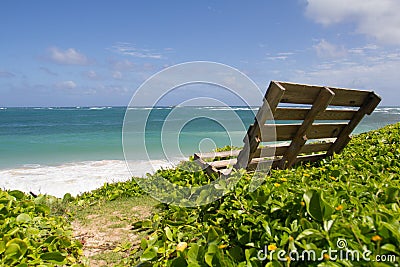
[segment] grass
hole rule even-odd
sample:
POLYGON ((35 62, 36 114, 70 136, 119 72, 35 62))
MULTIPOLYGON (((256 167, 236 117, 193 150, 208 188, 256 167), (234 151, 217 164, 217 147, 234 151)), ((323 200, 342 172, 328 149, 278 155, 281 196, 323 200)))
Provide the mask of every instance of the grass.
POLYGON ((75 236, 80 239, 83 244, 84 256, 88 258, 91 266, 112 266, 118 263, 124 258, 128 256, 131 250, 136 248, 145 234, 134 234, 131 230, 131 225, 137 221, 146 219, 150 217, 156 209, 155 207, 158 203, 153 199, 148 196, 141 196, 128 198, 124 197, 110 201, 103 199, 98 201, 94 204, 81 207, 72 206, 73 209, 74 219, 72 223, 75 236))

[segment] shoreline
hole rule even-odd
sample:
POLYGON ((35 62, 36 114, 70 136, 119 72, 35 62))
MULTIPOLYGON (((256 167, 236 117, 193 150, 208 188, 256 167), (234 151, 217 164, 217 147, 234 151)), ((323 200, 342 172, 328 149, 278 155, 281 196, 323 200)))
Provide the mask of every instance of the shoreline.
POLYGON ((86 161, 70 163, 66 163, 58 165, 44 165, 32 164, 32 166, 25 165, 24 167, 3 169, 0 169, 0 188, 4 190, 19 190, 27 193, 32 192, 36 194, 45 194, 57 197, 63 197, 64 194, 69 193, 74 196, 97 189, 107 183, 122 182, 130 180, 133 177, 141 177, 160 168, 170 166, 167 162, 160 160, 154 160, 150 162, 143 160, 135 161, 137 168, 131 172, 129 171, 125 160, 101 160, 97 161, 86 161))

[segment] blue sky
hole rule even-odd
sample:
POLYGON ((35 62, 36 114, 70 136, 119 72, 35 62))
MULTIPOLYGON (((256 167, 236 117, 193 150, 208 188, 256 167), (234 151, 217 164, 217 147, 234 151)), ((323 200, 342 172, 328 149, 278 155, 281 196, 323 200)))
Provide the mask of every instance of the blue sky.
POLYGON ((127 105, 138 86, 153 74, 169 66, 179 63, 198 60, 220 62, 236 68, 245 73, 264 91, 270 80, 277 80, 374 90, 383 97, 382 105, 400 105, 400 17, 397 13, 400 8, 400 0, 293 0, 271 1, 42 1, 21 1, 15 0, 0 2, 0 106, 96 106, 127 105))

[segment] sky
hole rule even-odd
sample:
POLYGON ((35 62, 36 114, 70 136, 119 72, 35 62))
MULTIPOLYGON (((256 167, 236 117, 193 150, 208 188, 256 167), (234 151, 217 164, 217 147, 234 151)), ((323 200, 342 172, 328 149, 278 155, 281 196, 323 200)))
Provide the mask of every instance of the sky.
POLYGON ((271 80, 373 90, 383 98, 381 105, 400 105, 400 17, 397 13, 400 9, 400 0, 340 0, 218 1, 211 0, 197 1, 77 1, 37 1, 3 0, 0 5, 0 106, 6 107, 21 106, 126 106, 139 86, 152 75, 174 64, 192 61, 211 61, 226 64, 243 72, 264 91, 271 80))

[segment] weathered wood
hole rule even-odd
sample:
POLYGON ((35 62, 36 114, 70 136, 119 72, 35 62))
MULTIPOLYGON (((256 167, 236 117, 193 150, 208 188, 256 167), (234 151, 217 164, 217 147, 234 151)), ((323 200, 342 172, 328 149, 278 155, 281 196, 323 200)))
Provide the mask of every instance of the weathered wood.
POLYGON ((244 148, 240 150, 205 153, 196 153, 194 157, 208 174, 217 172, 221 175, 229 175, 231 169, 227 166, 232 166, 237 169, 242 168, 249 170, 257 170, 264 169, 268 171, 269 167, 276 168, 287 168, 300 161, 316 161, 335 153, 339 153, 350 140, 350 134, 366 114, 371 114, 381 100, 379 96, 370 91, 355 90, 338 88, 297 84, 292 83, 272 81, 269 86, 264 98, 263 104, 258 111, 254 123, 249 128, 244 139, 244 148), (278 103, 305 104, 312 107, 278 107, 278 103), (301 121, 301 123, 289 124, 269 123, 274 120, 282 120, 301 121), (355 107, 352 109, 328 109, 329 106, 355 107), (263 147, 259 147, 260 142, 273 142, 263 147), (324 141, 307 144, 307 140, 315 140, 324 141), (215 159, 219 161, 206 162, 202 159, 215 159), (330 123, 314 123, 320 120, 325 120, 330 123), (289 141, 291 142, 277 143, 280 141, 289 141))
MULTIPOLYGON (((282 108, 278 107, 275 112, 274 117, 275 120, 304 120, 307 114, 310 109, 304 108, 282 108)), ((353 110, 327 109, 316 116, 315 120, 351 120, 357 111, 353 110)))
MULTIPOLYGON (((348 123, 317 123, 319 124, 314 124, 309 128, 304 137, 305 140, 313 139, 328 138, 332 138, 337 137, 342 130, 348 123)), ((297 124, 266 124, 262 126, 261 131, 267 133, 271 131, 271 127, 276 129, 276 138, 273 136, 267 136, 267 134, 262 135, 266 138, 261 141, 264 142, 283 141, 292 140, 295 136, 298 130, 301 125, 297 124)))
POLYGON ((320 154, 315 154, 311 155, 299 156, 296 158, 296 162, 294 163, 298 163, 302 161, 313 162, 318 161, 328 156, 327 155, 326 153, 322 153, 320 154))
POLYGON ((240 154, 238 153, 242 150, 233 150, 229 151, 212 152, 200 153, 194 153, 195 157, 205 159, 210 159, 218 157, 223 158, 232 157, 236 157, 240 154))
POLYGON ((256 116, 253 126, 250 126, 248 131, 244 140, 244 147, 238 156, 237 162, 235 166, 236 169, 246 168, 248 164, 254 156, 254 152, 255 153, 262 139, 262 134, 260 129, 261 125, 263 125, 267 119, 269 114, 273 113, 277 107, 285 91, 285 89, 281 86, 275 82, 271 82, 264 98, 264 101, 262 106, 259 110, 256 116))
POLYGON ((325 110, 335 95, 330 89, 326 88, 321 88, 319 94, 315 100, 313 106, 307 114, 303 122, 295 134, 289 147, 281 160, 279 164, 279 168, 290 167, 294 163, 297 156, 302 148, 306 142, 308 138, 307 137, 309 130, 311 131, 312 124, 318 114, 325 110))
POLYGON ((210 162, 208 164, 216 169, 219 169, 227 167, 228 165, 232 166, 236 164, 237 160, 237 158, 232 158, 234 159, 229 159, 216 161, 210 162))
POLYGON ((359 123, 366 114, 371 114, 376 107, 377 107, 381 100, 379 96, 372 92, 371 92, 365 101, 357 112, 352 119, 340 133, 336 141, 327 152, 328 157, 334 153, 339 153, 347 145, 350 140, 350 135, 351 133, 359 123))
POLYGON ((195 155, 194 156, 194 161, 198 163, 197 164, 201 165, 200 166, 207 174, 211 175, 218 172, 218 170, 211 165, 204 161, 203 159, 199 158, 195 155))
MULTIPOLYGON (((284 144, 280 144, 270 145, 260 148, 259 147, 254 155, 255 158, 262 158, 278 156, 283 156, 286 152, 289 147, 290 144, 286 143, 282 143, 284 144)), ((327 151, 333 143, 332 141, 327 141, 325 142, 318 142, 314 143, 306 144, 302 147, 299 153, 308 153, 306 154, 323 151, 327 151)))
MULTIPOLYGON (((283 96, 281 100, 282 103, 307 104, 313 104, 314 100, 317 96, 321 88, 325 88, 323 86, 319 86, 299 84, 283 82, 276 82, 286 89, 284 97, 283 96)), ((362 105, 367 97, 372 92, 370 91, 357 90, 329 87, 335 94, 335 97, 330 104, 334 106, 349 106, 358 107, 362 105)))

